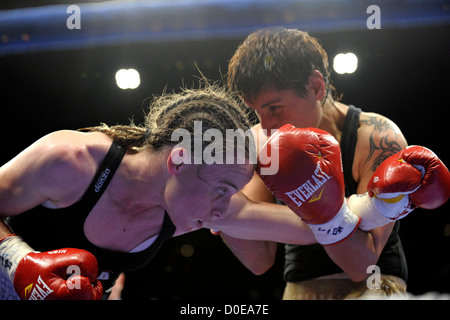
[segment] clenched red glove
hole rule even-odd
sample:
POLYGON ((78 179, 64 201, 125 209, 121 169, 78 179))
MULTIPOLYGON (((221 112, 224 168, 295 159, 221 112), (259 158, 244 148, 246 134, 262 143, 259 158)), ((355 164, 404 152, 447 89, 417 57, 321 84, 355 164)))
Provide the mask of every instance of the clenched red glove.
POLYGON ((314 128, 297 128, 291 125, 284 125, 274 134, 268 140, 260 152, 257 171, 268 189, 273 193, 276 198, 282 201, 305 222, 309 225, 319 243, 326 245, 338 243, 352 234, 358 226, 360 219, 348 209, 345 199, 345 191, 340 146, 334 137, 325 131, 314 128), (279 162, 278 171, 273 174, 263 174, 263 168, 274 165, 265 157, 277 158, 274 153, 278 153, 279 162))
POLYGON ((450 198, 450 172, 441 160, 430 150, 421 146, 410 146, 388 158, 377 168, 368 184, 368 193, 364 195, 354 195, 349 198, 349 206, 356 212, 362 212, 362 220, 360 228, 364 230, 370 230, 388 223, 405 217, 416 208, 434 209, 444 204, 450 198))
POLYGON ((97 279, 98 269, 97 259, 90 253, 84 250, 69 248, 60 249, 46 252, 34 252, 19 236, 13 235, 3 239, 0 243, 0 254, 2 262, 2 269, 9 277, 17 293, 22 300, 96 300, 101 299, 103 292, 102 283, 97 279))

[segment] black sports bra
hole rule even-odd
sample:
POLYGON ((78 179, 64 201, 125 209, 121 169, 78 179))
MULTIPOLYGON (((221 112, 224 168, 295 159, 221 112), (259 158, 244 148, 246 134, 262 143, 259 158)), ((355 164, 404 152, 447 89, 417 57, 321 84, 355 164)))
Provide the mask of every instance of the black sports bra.
POLYGON ((13 231, 19 235, 34 249, 42 252, 66 247, 85 249, 96 256, 99 266, 99 278, 106 289, 110 287, 121 272, 132 271, 143 267, 151 260, 163 243, 173 236, 175 227, 166 211, 165 213, 162 228, 156 240, 147 249, 134 253, 120 252, 103 249, 92 244, 85 236, 83 228, 85 220, 107 187, 127 151, 114 141, 109 150, 90 185, 81 199, 69 207, 58 209, 52 209, 40 206, 34 208, 17 216, 8 217, 6 221, 13 231))

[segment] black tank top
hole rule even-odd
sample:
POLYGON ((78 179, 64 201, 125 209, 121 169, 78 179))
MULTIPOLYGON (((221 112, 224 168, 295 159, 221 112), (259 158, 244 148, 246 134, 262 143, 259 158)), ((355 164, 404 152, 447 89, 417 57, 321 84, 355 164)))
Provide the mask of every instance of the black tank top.
POLYGON ((13 231, 19 235, 34 249, 41 252, 64 248, 73 248, 84 249, 90 252, 97 258, 99 266, 99 278, 102 282, 105 290, 111 287, 115 280, 121 272, 136 270, 146 265, 153 257, 164 242, 173 236, 176 229, 166 211, 164 215, 163 225, 157 238, 150 247, 140 252, 132 253, 113 251, 100 248, 91 243, 85 236, 83 228, 85 220, 107 187, 127 151, 113 141, 109 150, 90 185, 81 199, 69 207, 58 209, 51 209, 41 206, 36 207, 17 216, 8 217, 6 221, 13 231))
MULTIPOLYGON (((285 245, 285 254, 284 277, 286 282, 294 282, 307 280, 322 276, 344 272, 329 257, 326 252, 320 244, 314 244, 305 246, 297 245, 285 245)), ((340 144, 342 154, 343 170, 345 185, 346 197, 356 193, 357 184, 354 180, 352 174, 352 167, 357 139, 357 131, 359 127, 359 121, 361 110, 350 105, 345 121, 340 144)), ((393 275, 401 278, 406 281, 408 274, 406 261, 403 249, 399 235, 399 230, 400 222, 397 221, 377 263, 382 274, 393 275)))

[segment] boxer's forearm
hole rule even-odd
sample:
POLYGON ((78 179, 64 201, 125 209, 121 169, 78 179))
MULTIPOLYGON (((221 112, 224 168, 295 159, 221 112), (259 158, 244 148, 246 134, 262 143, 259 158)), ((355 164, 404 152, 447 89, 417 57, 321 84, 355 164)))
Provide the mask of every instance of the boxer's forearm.
POLYGON ((316 241, 309 227, 294 213, 287 206, 263 202, 255 202, 250 200, 242 194, 236 194, 232 199, 228 213, 224 218, 215 220, 209 227, 235 238, 247 240, 259 240, 302 245, 315 243, 316 241))
MULTIPOLYGON (((240 261, 254 273, 259 274, 269 268, 273 263, 273 256, 276 249, 276 242, 305 245, 316 243, 314 236, 309 227, 286 206, 269 203, 251 201, 243 195, 236 195, 229 210, 228 215, 222 219, 215 220, 211 227, 222 232, 225 241, 232 252, 240 261)), ((324 247, 331 259, 355 281, 360 281, 367 277, 367 267, 376 263, 392 229, 392 224, 386 226, 366 232, 358 230, 350 237, 336 244, 324 247)))
POLYGON ((265 273, 274 264, 278 242, 285 243, 309 244, 315 242, 314 236, 307 225, 286 206, 263 202, 256 202, 249 200, 243 193, 237 193, 233 198, 226 216, 222 219, 216 220, 209 226, 217 231, 221 231, 223 239, 230 250, 241 262, 244 266, 257 275, 265 273))
POLYGON ((392 230, 394 223, 366 232, 358 229, 352 236, 339 243, 332 245, 324 246, 325 250, 329 256, 352 280, 356 282, 364 280, 368 276, 367 269, 368 267, 376 264, 381 253, 392 230))

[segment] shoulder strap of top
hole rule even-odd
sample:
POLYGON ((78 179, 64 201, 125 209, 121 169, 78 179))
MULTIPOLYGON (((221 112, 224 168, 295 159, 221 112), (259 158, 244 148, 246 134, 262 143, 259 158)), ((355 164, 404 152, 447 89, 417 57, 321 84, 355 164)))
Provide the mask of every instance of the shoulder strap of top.
POLYGON ((357 140, 357 137, 359 125, 359 120, 361 112, 361 109, 354 107, 353 105, 349 105, 349 108, 346 116, 342 135, 340 145, 341 147, 344 176, 344 180, 346 188, 346 196, 356 193, 357 185, 353 178, 352 172, 352 168, 357 140))
MULTIPOLYGON (((157 238, 151 246, 145 250, 137 253, 128 253, 105 250, 99 248, 92 244, 88 243, 87 248, 99 258, 108 265, 113 265, 121 269, 133 269, 137 266, 142 266, 148 262, 155 254, 163 243, 173 236, 176 228, 166 211, 164 215, 163 225, 157 238)), ((114 141, 100 166, 96 175, 82 198, 78 203, 81 212, 85 212, 87 216, 100 198, 110 182, 121 162, 127 150, 115 142, 114 141)))
POLYGON ((92 181, 90 185, 81 199, 77 204, 81 206, 87 210, 84 211, 88 214, 95 205, 100 198, 110 182, 121 162, 126 152, 126 148, 122 147, 115 142, 113 142, 109 150, 101 164, 98 170, 96 175, 92 181))

